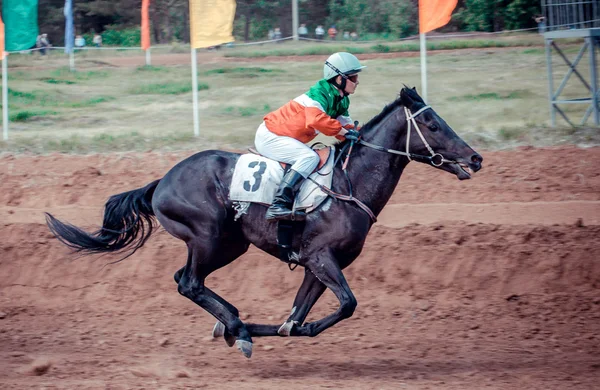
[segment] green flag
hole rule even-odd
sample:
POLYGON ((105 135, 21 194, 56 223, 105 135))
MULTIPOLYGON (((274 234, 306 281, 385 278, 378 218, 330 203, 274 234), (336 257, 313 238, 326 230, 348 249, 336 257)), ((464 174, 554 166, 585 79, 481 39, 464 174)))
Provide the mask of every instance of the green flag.
POLYGON ((5 31, 6 51, 17 51, 29 49, 35 46, 37 37, 39 35, 38 24, 38 0, 3 0, 2 15, 5 25, 5 31))

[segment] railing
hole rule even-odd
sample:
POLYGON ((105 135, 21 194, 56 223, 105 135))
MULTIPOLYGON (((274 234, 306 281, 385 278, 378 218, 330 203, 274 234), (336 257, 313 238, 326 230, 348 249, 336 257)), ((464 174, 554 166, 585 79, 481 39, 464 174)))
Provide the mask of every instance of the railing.
POLYGON ((579 29, 600 28, 600 0, 542 0, 542 11, 543 15, 535 17, 541 32, 566 29, 579 29))

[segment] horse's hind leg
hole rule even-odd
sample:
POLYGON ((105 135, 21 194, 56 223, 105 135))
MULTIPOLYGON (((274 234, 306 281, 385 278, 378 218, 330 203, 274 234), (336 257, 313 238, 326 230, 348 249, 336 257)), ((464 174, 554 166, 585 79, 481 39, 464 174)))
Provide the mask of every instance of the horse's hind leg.
POLYGON ((205 286, 204 282, 206 278, 210 273, 232 260, 222 258, 224 250, 220 251, 209 247, 206 240, 197 239, 188 243, 189 253, 188 261, 181 274, 178 285, 178 289, 179 293, 185 296, 203 308, 212 315, 220 322, 225 325, 226 329, 237 339, 236 344, 246 357, 250 357, 252 353, 252 342, 250 334, 238 316, 239 310, 205 286))

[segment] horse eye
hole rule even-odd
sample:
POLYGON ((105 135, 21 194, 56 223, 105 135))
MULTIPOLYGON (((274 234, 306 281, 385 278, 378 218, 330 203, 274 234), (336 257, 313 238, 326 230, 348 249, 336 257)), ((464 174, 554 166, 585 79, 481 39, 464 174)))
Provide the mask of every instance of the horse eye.
POLYGON ((428 126, 430 130, 430 131, 434 132, 438 130, 439 128, 437 124, 434 123, 428 126))

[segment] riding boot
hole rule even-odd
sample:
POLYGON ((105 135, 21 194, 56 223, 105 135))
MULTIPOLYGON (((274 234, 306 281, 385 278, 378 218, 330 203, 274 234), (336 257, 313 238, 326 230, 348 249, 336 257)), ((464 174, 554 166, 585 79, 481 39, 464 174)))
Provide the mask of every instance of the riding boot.
POLYGON ((266 216, 266 220, 294 220, 301 219, 304 213, 296 213, 296 216, 292 211, 295 195, 299 189, 304 179, 302 175, 295 171, 290 169, 286 175, 283 178, 272 204, 267 211, 266 216))

